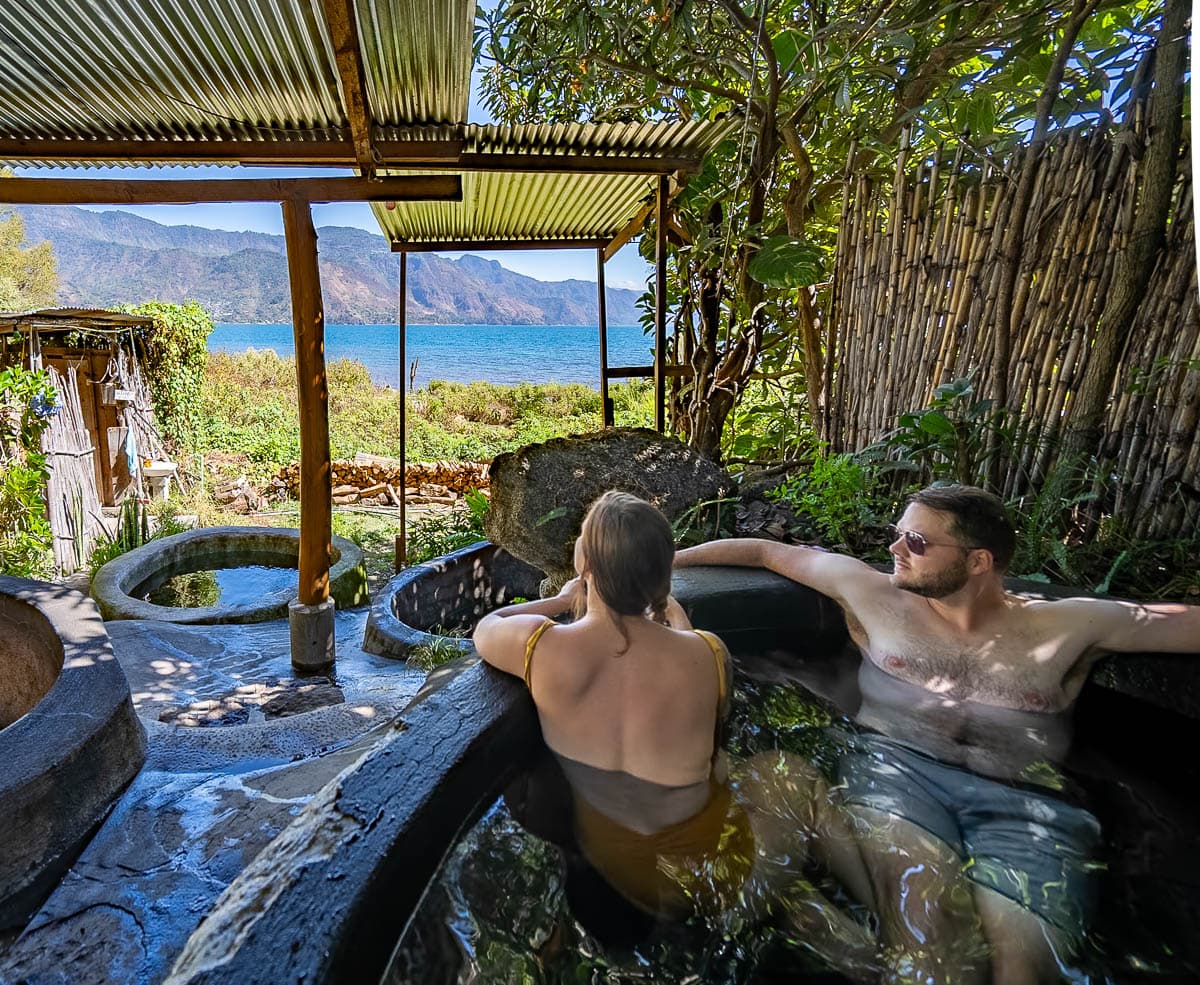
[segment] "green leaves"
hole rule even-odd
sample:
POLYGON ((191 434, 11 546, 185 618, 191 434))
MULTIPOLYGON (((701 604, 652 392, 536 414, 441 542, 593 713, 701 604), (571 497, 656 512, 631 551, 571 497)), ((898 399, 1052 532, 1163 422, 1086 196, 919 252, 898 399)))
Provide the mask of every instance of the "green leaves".
POLYGON ((824 280, 824 254, 820 247, 799 238, 784 235, 771 237, 764 242, 747 268, 749 276, 764 286, 780 289, 808 287, 824 280))
POLYGON ((142 333, 145 350, 144 365, 154 405, 156 421, 163 436, 178 446, 188 445, 193 439, 199 423, 200 394, 207 357, 207 339, 213 328, 212 316, 196 301, 187 301, 183 305, 152 301, 136 307, 123 307, 130 313, 154 317, 154 328, 142 333))
POLYGON ((0 371, 0 573, 29 577, 48 576, 51 572, 51 532, 46 516, 44 490, 48 475, 46 456, 40 451, 41 437, 48 424, 49 414, 38 410, 54 407, 57 395, 46 372, 12 367, 0 371))
POLYGON ((937 436, 949 436, 954 434, 955 426, 949 419, 939 412, 935 411, 929 411, 917 417, 917 425, 924 432, 937 436))

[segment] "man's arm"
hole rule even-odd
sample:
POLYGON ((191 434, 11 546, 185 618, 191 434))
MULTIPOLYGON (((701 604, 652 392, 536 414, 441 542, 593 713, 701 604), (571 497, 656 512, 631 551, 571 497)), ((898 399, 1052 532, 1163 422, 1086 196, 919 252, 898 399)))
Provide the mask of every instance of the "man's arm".
POLYGON ((1147 604, 1101 599, 1071 599, 1061 604, 1074 606, 1080 619, 1093 628, 1091 645, 1099 649, 1114 652, 1167 652, 1200 653, 1200 607, 1176 603, 1153 603, 1147 604))
POLYGON ((843 602, 860 587, 878 588, 888 578, 858 559, 812 547, 785 545, 774 541, 750 538, 737 538, 713 541, 677 552, 675 566, 717 565, 765 568, 843 602))

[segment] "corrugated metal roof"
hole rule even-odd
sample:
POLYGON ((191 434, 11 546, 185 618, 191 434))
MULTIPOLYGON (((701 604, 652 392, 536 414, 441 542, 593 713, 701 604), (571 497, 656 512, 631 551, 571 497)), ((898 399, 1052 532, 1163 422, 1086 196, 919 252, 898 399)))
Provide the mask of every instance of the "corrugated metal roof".
MULTIPOLYGON (((390 209, 383 205, 371 206, 385 236, 394 244, 454 243, 465 246, 486 241, 522 242, 612 239, 653 194, 657 178, 651 174, 487 170, 483 159, 477 171, 464 171, 462 202, 398 202, 390 209)), ((528 126, 475 125, 395 131, 388 136, 398 140, 463 140, 463 152, 479 159, 510 154, 547 155, 547 168, 554 168, 553 158, 582 154, 626 160, 668 158, 699 163, 709 148, 729 132, 732 123, 686 122, 674 123, 534 125, 528 126)))
MULTIPOLYGON (((272 141, 339 139, 349 134, 322 0, 6 0, 0 6, 0 135, 25 139, 160 140, 191 141, 229 139, 272 141)), ((470 0, 355 0, 370 112, 379 127, 465 120, 469 93, 473 4, 470 0)))
POLYGON ((367 74, 368 99, 377 126, 391 127, 417 123, 429 124, 456 123, 468 117, 475 0, 356 0, 358 26, 367 74))
POLYGON ((629 220, 652 192, 658 179, 648 175, 601 174, 464 172, 462 202, 399 202, 391 209, 377 203, 371 206, 383 232, 393 244, 460 243, 466 246, 473 242, 611 239, 629 220))
MULTIPOLYGON (((303 154, 303 143, 313 144, 311 159, 340 152, 351 136, 323 0, 1 0, 0 5, 0 136, 19 154, 39 140, 59 162, 88 163, 74 154, 73 141, 93 141, 122 163, 184 163, 191 148, 204 143, 207 161, 222 153, 222 141, 242 142, 230 159, 287 162, 303 154), (137 141, 165 142, 139 159, 137 141), (285 148, 283 156, 258 150, 268 146, 285 148)), ((399 203, 395 209, 375 208, 385 234, 395 242, 578 239, 593 240, 617 233, 654 187, 652 175, 598 173, 627 159, 643 172, 693 166, 729 128, 727 123, 568 124, 512 126, 467 124, 475 0, 353 0, 373 138, 406 143, 383 150, 385 164, 419 161, 412 144, 444 142, 425 158, 441 158, 438 167, 465 170, 462 203, 399 203), (522 173, 531 158, 561 159, 575 156, 604 159, 597 164, 562 163, 563 173, 522 173)))

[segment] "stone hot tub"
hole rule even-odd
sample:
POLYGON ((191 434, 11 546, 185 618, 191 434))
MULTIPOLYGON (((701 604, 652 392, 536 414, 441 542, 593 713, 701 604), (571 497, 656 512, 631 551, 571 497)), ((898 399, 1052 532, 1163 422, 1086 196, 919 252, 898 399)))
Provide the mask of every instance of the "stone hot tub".
POLYGON ((133 709, 128 683, 114 655, 94 602, 77 592, 40 582, 0 576, 0 777, 0 813, 5 837, 0 838, 0 929, 19 925, 33 912, 68 867, 116 798, 140 768, 145 756, 145 735, 133 709))
MULTIPOLYGON (((287 576, 298 567, 299 531, 291 528, 245 527, 200 528, 152 541, 109 562, 101 568, 92 582, 92 593, 105 619, 138 619, 183 624, 253 623, 287 617, 289 602, 298 595, 294 577, 287 576), (144 597, 169 577, 185 575, 232 576, 249 569, 283 576, 233 602, 201 596, 199 605, 155 603, 144 597)), ((349 540, 334 536, 330 586, 331 594, 340 609, 350 608, 367 600, 366 574, 361 551, 349 540)))

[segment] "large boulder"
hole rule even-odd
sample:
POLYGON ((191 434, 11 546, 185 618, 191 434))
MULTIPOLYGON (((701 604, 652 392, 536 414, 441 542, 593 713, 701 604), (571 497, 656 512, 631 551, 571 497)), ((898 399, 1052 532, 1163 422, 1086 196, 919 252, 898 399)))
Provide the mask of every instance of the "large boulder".
POLYGON ((484 526, 489 539, 517 557, 548 574, 542 590, 554 590, 573 575, 573 545, 587 507, 604 492, 613 489, 633 493, 655 504, 672 522, 698 503, 729 495, 734 483, 719 467, 684 444, 645 428, 620 428, 584 435, 555 439, 497 456, 490 469, 491 505, 484 526))

